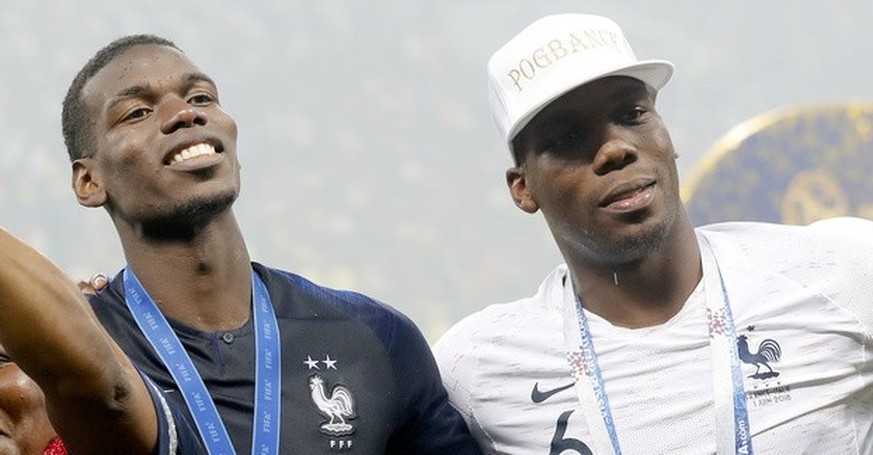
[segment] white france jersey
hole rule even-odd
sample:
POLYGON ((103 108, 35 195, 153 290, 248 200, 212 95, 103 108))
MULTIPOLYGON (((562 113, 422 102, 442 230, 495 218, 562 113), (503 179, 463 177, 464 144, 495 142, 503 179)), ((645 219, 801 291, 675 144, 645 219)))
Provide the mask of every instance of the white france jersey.
MULTIPOLYGON (((873 222, 850 218, 837 218, 802 227, 752 223, 725 223, 697 229, 712 244, 729 296, 736 329, 736 346, 742 370, 755 454, 873 454, 873 351, 873 222)), ((433 347, 452 403, 460 410, 487 454, 573 455, 594 453, 594 446, 576 393, 567 359, 563 331, 562 296, 566 267, 560 265, 545 280, 534 297, 492 306, 462 320, 433 347)), ((619 328, 589 312, 587 317, 622 451, 626 454, 715 454, 714 386, 705 305, 706 294, 700 284, 678 314, 662 325, 640 329, 619 328)))

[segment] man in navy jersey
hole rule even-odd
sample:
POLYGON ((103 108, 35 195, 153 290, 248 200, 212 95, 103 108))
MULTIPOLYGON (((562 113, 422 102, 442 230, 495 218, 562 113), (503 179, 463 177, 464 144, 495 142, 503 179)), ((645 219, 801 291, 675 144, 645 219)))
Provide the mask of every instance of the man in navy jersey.
POLYGON ((120 38, 97 53, 76 76, 64 101, 63 130, 72 165, 74 191, 81 205, 106 208, 117 230, 128 265, 91 299, 96 315, 137 366, 189 412, 211 453, 267 453, 456 454, 479 453, 461 417, 449 404, 427 342, 411 321, 395 310, 358 293, 323 288, 295 275, 252 262, 232 208, 240 189, 236 123, 220 106, 217 85, 171 42, 148 34, 120 38))

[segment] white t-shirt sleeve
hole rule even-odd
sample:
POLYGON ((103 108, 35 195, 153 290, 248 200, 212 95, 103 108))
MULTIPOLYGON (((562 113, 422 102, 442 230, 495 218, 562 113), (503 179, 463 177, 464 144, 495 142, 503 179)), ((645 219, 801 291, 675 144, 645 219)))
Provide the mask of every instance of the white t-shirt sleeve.
POLYGON ((447 331, 433 346, 434 355, 445 387, 448 393, 450 402, 459 412, 463 417, 475 439, 482 445, 482 439, 488 437, 476 420, 475 415, 472 395, 476 382, 475 376, 478 360, 478 350, 484 348, 481 340, 477 340, 477 327, 481 327, 482 313, 476 313, 463 319, 447 331))
POLYGON ((873 222, 861 218, 839 217, 818 221, 805 227, 783 226, 767 230, 764 238, 755 243, 763 250, 753 253, 759 260, 771 263, 773 270, 804 287, 813 287, 830 301, 855 317, 869 338, 873 332, 873 222))
POLYGON ((813 264, 798 272, 807 274, 807 279, 812 280, 816 279, 823 280, 823 288, 829 292, 826 296, 857 318, 859 323, 863 326, 868 337, 873 333, 873 222, 856 218, 834 218, 813 223, 808 227, 814 233, 811 247, 817 252, 819 257, 819 264, 813 264), (828 270, 823 275, 820 270, 828 270))
POLYGON ((795 226, 753 223, 726 223, 707 226, 702 229, 719 237, 724 233, 729 241, 721 246, 722 255, 736 258, 744 265, 743 274, 762 266, 768 271, 773 271, 805 288, 812 288, 848 313, 852 314, 863 327, 868 338, 873 332, 873 221, 857 218, 839 217, 822 220, 806 226, 795 226))

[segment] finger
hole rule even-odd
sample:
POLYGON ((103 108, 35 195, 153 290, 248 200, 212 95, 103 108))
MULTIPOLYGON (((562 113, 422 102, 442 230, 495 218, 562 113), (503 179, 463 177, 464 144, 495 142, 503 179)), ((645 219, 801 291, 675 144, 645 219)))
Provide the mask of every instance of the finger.
POLYGON ((102 273, 96 273, 89 279, 89 283, 91 287, 92 287, 94 291, 98 291, 102 289, 108 285, 109 281, 108 276, 102 273))
POLYGON ((96 293, 96 289, 92 286, 90 282, 81 280, 79 280, 76 284, 82 293, 87 294, 92 294, 96 293))

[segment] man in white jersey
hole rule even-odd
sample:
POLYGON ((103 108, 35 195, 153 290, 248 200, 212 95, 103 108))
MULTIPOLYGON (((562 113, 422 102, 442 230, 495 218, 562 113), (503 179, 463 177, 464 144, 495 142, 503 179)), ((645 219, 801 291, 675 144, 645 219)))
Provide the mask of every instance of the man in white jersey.
POLYGON ((873 223, 857 219, 832 219, 804 227, 733 222, 694 229, 680 200, 678 176, 671 139, 655 108, 656 95, 673 73, 673 64, 660 60, 638 61, 617 24, 608 19, 591 15, 566 14, 544 17, 526 28, 495 53, 489 62, 492 115, 517 164, 505 173, 514 204, 527 213, 541 211, 566 262, 549 274, 533 297, 487 308, 459 322, 434 347, 452 403, 460 410, 487 454, 690 454, 779 453, 850 454, 873 453, 873 374, 871 340, 873 315, 873 223))

